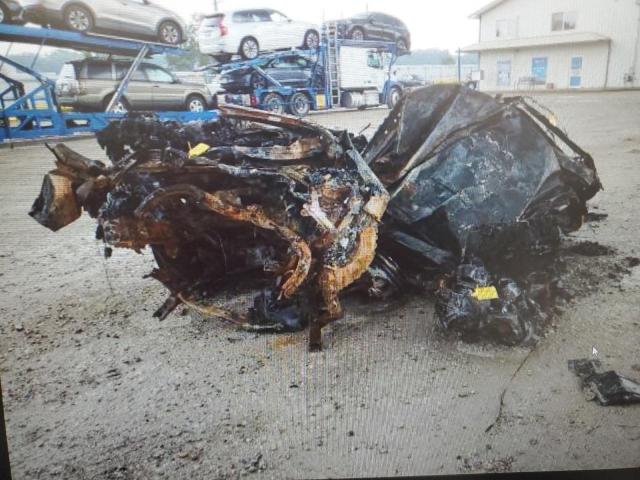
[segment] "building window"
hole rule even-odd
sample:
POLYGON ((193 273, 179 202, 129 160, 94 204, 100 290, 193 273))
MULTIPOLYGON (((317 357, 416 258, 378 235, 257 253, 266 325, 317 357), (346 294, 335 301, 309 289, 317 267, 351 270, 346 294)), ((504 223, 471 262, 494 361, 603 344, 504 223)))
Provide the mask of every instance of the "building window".
POLYGON ((583 57, 579 56, 580 57, 572 57, 571 62, 571 69, 574 70, 580 70, 582 69, 583 57))
POLYGON ((557 31, 572 30, 576 29, 577 19, 577 12, 558 12, 552 14, 552 25, 551 27, 552 31, 557 31))
POLYGON ((511 83, 511 60, 501 60, 497 62, 497 87, 509 87, 511 83))
POLYGON ((501 20, 496 20, 496 38, 514 38, 516 35, 516 19, 505 19, 501 20))
POLYGON ((542 84, 546 83, 547 77, 548 61, 547 57, 533 57, 532 60, 532 67, 531 72, 537 84, 542 84))

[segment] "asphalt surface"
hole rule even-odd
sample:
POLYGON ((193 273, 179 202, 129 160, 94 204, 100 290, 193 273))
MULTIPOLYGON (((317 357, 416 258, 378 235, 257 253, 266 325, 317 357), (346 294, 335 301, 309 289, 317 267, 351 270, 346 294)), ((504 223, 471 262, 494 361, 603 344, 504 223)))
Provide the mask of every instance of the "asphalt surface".
MULTIPOLYGON (((640 406, 602 407, 585 399, 566 361, 591 355, 594 347, 605 366, 640 379, 640 267, 632 267, 627 257, 639 257, 638 219, 640 168, 640 91, 545 95, 540 97, 579 144, 594 155, 605 189, 590 204, 593 211, 609 215, 572 235, 574 241, 589 240, 615 248, 616 254, 594 257, 573 256, 567 281, 580 291, 579 298, 565 307, 536 349, 468 345, 444 335, 437 326, 430 298, 416 298, 385 309, 378 305, 347 302, 347 317, 326 330, 323 353, 307 353, 305 333, 286 335, 258 335, 235 331, 222 323, 176 312, 162 323, 150 315, 164 299, 164 289, 153 280, 141 278, 153 268, 152 254, 117 250, 109 261, 102 258, 91 218, 85 217, 54 234, 26 216, 46 172, 54 166, 52 157, 41 144, 0 150, 0 217, 4 221, 0 251, 0 365, 12 465, 15 479, 277 478, 370 476, 633 467, 640 464, 640 406)), ((388 110, 313 115, 311 120, 357 132, 370 124, 369 135, 388 110)), ((70 142, 70 147, 95 158, 104 158, 94 139, 70 142)), ((248 292, 224 300, 239 307, 251 301, 248 292)))

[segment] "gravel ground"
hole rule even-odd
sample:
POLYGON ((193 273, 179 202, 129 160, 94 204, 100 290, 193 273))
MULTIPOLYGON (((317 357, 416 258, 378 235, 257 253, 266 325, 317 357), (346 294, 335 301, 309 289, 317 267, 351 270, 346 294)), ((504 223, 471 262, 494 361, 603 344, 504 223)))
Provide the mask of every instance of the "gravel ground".
MULTIPOLYGON (((161 285, 141 277, 154 266, 151 254, 117 250, 109 261, 103 259, 91 219, 85 217, 57 233, 49 232, 26 215, 39 190, 42 176, 54 163, 42 144, 0 150, 0 216, 4 224, 0 253, 0 363, 12 467, 16 479, 268 478, 403 475, 500 471, 638 467, 640 455, 640 406, 602 408, 584 398, 566 360, 589 356, 594 345, 606 366, 640 379, 640 267, 632 268, 627 258, 640 256, 637 226, 640 176, 640 92, 542 95, 539 100, 554 110, 573 138, 595 157, 605 189, 590 204, 594 211, 608 214, 607 219, 585 225, 572 239, 594 241, 615 248, 616 254, 598 257, 573 256, 566 282, 581 296, 566 306, 535 350, 467 345, 446 337, 437 329, 431 299, 414 298, 388 309, 349 302, 346 318, 327 329, 324 352, 308 354, 305 335, 257 335, 235 331, 219 322, 177 312, 161 323, 150 316, 165 297, 161 285), (502 391, 506 391, 500 418, 489 432, 484 431, 497 419, 502 391)), ((370 135, 388 110, 313 115, 311 120, 358 131, 371 122, 370 135)), ((83 139, 69 144, 85 155, 104 157, 93 139, 83 139)), ((246 304, 250 296, 242 293, 228 302, 246 304)))

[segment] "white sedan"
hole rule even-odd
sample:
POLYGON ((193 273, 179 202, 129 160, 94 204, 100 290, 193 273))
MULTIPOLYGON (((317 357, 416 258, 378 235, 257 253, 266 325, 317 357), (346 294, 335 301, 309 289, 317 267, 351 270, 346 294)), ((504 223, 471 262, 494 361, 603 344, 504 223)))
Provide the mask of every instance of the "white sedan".
POLYGON ((240 10, 208 15, 203 18, 198 33, 198 40, 200 51, 204 54, 211 55, 220 61, 229 61, 233 55, 238 54, 245 59, 254 59, 263 51, 300 47, 311 49, 317 48, 320 39, 318 26, 310 23, 294 21, 277 11, 265 8, 261 9, 240 10))

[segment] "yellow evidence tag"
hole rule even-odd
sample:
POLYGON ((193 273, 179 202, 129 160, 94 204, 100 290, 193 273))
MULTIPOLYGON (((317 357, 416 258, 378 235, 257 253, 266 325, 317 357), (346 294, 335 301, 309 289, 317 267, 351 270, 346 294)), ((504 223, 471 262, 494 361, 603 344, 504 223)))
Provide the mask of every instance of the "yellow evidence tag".
POLYGON ((472 295, 475 298, 480 301, 485 301, 492 300, 500 298, 499 297, 497 290, 494 286, 487 286, 485 287, 476 287, 472 295))
POLYGON ((204 143, 200 143, 194 147, 189 150, 188 154, 189 158, 191 158, 199 156, 207 152, 210 148, 210 146, 204 143))

